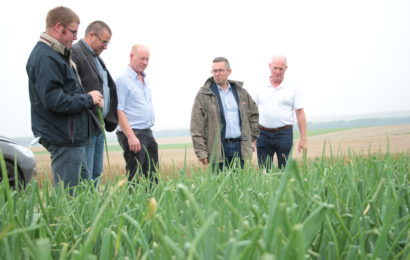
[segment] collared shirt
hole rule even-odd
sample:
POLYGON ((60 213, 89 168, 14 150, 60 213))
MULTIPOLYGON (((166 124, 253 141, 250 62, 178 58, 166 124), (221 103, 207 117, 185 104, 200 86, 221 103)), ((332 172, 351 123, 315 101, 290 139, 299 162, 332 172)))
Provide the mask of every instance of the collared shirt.
POLYGON ((241 132, 240 125, 238 105, 230 85, 228 81, 228 88, 229 89, 225 90, 218 85, 218 89, 221 99, 223 107, 226 124, 225 138, 237 138, 241 136, 241 132))
POLYGON ((56 52, 61 54, 62 55, 70 58, 70 53, 71 53, 70 49, 67 48, 61 43, 57 40, 51 36, 44 32, 40 34, 40 41, 43 42, 55 50, 56 52))
POLYGON ((84 44, 89 50, 93 56, 94 61, 98 70, 99 74, 103 81, 103 86, 102 84, 103 92, 104 103, 103 112, 103 116, 104 118, 107 114, 109 110, 110 104, 110 90, 108 84, 108 74, 107 72, 102 65, 98 55, 95 54, 93 50, 87 43, 87 42, 82 39, 81 40, 84 44))
MULTIPOLYGON (((147 129, 153 126, 155 118, 152 102, 151 88, 145 74, 143 75, 144 79, 144 82, 138 80, 136 72, 132 68, 128 66, 124 74, 119 77, 116 81, 118 100, 118 110, 122 110, 126 115, 128 122, 132 129, 147 129)), ((118 130, 122 131, 119 125, 118 130)))
POLYGON ((265 127, 270 128, 276 128, 281 127, 287 125, 293 125, 295 121, 295 115, 294 111, 303 108, 303 101, 301 92, 290 85, 285 80, 276 88, 270 86, 264 87, 259 89, 254 98, 254 100, 258 106, 259 116, 259 124, 265 127))

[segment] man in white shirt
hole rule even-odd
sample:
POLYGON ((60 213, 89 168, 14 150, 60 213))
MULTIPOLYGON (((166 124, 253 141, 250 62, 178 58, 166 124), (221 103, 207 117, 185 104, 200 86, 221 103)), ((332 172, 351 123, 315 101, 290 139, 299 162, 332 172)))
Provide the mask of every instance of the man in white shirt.
POLYGON ((270 81, 271 85, 260 89, 255 96, 255 101, 258 107, 259 113, 259 124, 260 134, 257 143, 257 153, 259 165, 270 169, 273 157, 276 153, 278 160, 278 167, 282 168, 286 165, 286 161, 289 155, 293 142, 293 129, 295 113, 300 133, 300 140, 298 144, 298 151, 307 150, 306 121, 301 93, 296 89, 291 86, 283 79, 288 66, 286 57, 282 55, 274 55, 269 66, 271 72, 270 81))

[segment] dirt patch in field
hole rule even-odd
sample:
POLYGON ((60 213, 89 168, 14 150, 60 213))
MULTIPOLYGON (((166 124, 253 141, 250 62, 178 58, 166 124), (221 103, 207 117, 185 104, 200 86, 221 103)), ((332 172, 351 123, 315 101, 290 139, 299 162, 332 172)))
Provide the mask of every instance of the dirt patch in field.
MULTIPOLYGON (((352 129, 329 133, 311 137, 308 138, 308 150, 307 157, 312 158, 323 156, 323 150, 326 156, 332 154, 346 154, 349 150, 356 153, 365 154, 376 152, 386 152, 388 148, 391 153, 410 151, 410 124, 403 125, 381 126, 352 129)), ((200 165, 196 158, 193 148, 183 149, 160 149, 159 154, 161 165, 168 167, 181 167, 186 163, 195 167, 200 165)), ((116 152, 110 152, 109 156, 112 168, 118 169, 125 171, 125 164, 121 151, 116 152)), ((163 138, 157 140, 159 144, 167 144, 190 143, 191 137, 179 137, 177 138, 163 138)), ((48 154, 36 154, 37 163, 41 165, 49 164, 50 159, 48 154)), ((293 154, 294 158, 300 158, 301 154, 294 150, 293 154)), ((43 150, 43 148, 35 148, 34 151, 43 150)), ((254 153, 253 159, 256 163, 256 153, 254 153)), ((106 158, 104 158, 106 166, 108 168, 106 158)), ((295 146, 299 140, 295 140, 295 146)))
MULTIPOLYGON (((324 149, 327 156, 332 152, 335 154, 345 154, 350 150, 356 153, 365 153, 363 154, 378 152, 384 153, 388 150, 393 153, 409 151, 410 147, 410 124, 404 125, 381 126, 352 129, 330 133, 315 136, 308 138, 308 157, 314 157, 321 156, 324 149)), ((298 157, 297 152, 293 154, 298 157)))

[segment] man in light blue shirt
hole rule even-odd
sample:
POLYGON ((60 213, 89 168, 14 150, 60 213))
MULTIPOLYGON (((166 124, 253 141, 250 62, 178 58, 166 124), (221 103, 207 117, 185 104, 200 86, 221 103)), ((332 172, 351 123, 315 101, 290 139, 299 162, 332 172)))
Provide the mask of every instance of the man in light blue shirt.
POLYGON ((239 115, 238 105, 236 100, 231 86, 227 80, 227 84, 225 85, 225 89, 218 84, 217 85, 223 108, 224 115, 226 120, 225 131, 225 138, 240 138, 241 134, 239 115))
POLYGON ((155 175, 158 165, 158 146, 152 134, 151 128, 154 124, 155 119, 153 109, 151 91, 149 83, 144 72, 148 64, 150 52, 146 46, 137 44, 132 47, 130 58, 130 63, 125 72, 116 80, 118 99, 118 105, 117 112, 119 120, 117 135, 118 140, 124 152, 124 158, 126 162, 126 170, 129 176, 129 182, 134 179, 135 174, 143 175, 153 181, 157 182, 155 175))

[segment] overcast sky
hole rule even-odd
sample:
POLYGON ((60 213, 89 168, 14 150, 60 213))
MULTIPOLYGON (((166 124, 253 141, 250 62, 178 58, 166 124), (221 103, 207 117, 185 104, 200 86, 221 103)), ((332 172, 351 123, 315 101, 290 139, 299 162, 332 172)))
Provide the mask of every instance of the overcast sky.
POLYGON ((28 57, 39 36, 45 29, 45 18, 48 10, 58 5, 70 6, 80 17, 79 39, 83 37, 86 26, 94 20, 103 20, 111 27, 113 34, 109 48, 101 55, 114 78, 120 75, 129 63, 129 52, 134 43, 143 43, 149 47, 151 54, 150 62, 146 71, 151 84, 156 118, 155 130, 189 127, 191 109, 195 95, 210 74, 212 58, 225 55, 230 61, 233 70, 230 79, 245 81, 245 88, 252 92, 259 87, 269 84, 269 63, 272 56, 277 53, 285 54, 288 58, 288 70, 285 77, 303 91, 307 121, 320 117, 337 118, 343 115, 350 115, 410 110, 410 0, 345 0, 341 1, 321 0, 268 1, 214 0, 191 0, 103 1, 86 0, 55 1, 39 0, 34 1, 9 1, 7 5, 3 4, 0 19, 0 73, 1 77, 0 112, 1 119, 0 134, 10 137, 31 136, 30 105, 28 91, 28 80, 25 68, 28 57))

